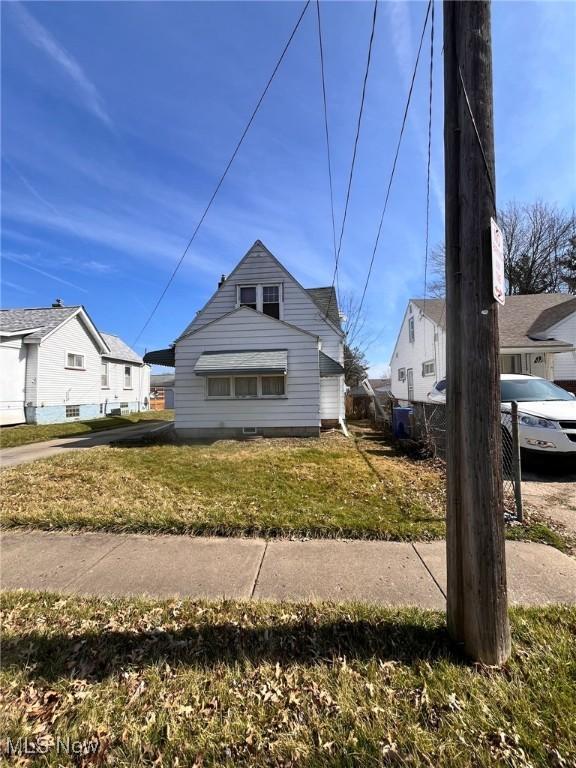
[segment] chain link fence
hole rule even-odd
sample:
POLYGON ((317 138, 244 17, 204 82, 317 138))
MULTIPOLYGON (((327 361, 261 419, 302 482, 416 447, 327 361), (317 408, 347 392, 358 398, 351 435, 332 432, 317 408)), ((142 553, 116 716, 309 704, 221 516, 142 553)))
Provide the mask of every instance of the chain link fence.
MULTIPOLYGON (((505 511, 517 519, 522 520, 521 475, 521 469, 516 408, 513 412, 501 411, 503 475, 505 511)), ((412 439, 426 444, 430 452, 434 457, 445 461, 447 449, 447 411, 445 403, 412 402, 410 405, 412 409, 411 423, 412 429, 412 439)), ((375 420, 377 425, 392 427, 392 413, 396 401, 391 397, 387 403, 381 403, 376 407, 375 420)))

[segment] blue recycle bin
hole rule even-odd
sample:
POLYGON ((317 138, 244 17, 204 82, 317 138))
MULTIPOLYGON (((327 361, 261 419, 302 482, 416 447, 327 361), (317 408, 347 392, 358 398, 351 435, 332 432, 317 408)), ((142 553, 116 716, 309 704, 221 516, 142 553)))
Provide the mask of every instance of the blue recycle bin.
POLYGON ((410 407, 393 407, 392 422, 394 437, 401 439, 405 439, 411 437, 411 426, 410 419, 413 409, 410 407))

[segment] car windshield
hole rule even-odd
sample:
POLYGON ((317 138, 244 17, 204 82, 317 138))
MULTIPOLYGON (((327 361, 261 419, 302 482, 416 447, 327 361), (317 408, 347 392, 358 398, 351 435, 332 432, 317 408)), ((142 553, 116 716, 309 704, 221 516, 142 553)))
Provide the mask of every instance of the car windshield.
POLYGON ((519 401, 517 402, 571 400, 572 396, 565 390, 544 379, 536 378, 529 378, 525 379, 519 379, 501 380, 501 401, 504 402, 519 401))

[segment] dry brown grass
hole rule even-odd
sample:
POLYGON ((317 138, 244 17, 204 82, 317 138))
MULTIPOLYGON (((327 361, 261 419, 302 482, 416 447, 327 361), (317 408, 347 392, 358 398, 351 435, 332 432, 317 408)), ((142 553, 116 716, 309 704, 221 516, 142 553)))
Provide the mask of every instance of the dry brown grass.
POLYGON ((376 473, 353 442, 334 432, 316 439, 259 440, 246 442, 221 441, 212 445, 150 445, 134 447, 96 448, 6 470, 0 474, 0 488, 5 502, 4 526, 27 525, 44 528, 84 527, 93 529, 234 534, 298 534, 320 536, 342 536, 398 539, 435 538, 443 535, 443 476, 431 467, 419 466, 416 473, 412 461, 394 455, 373 459, 386 465, 376 473))
POLYGON ((502 670, 466 664, 457 654, 447 638, 443 614, 409 609, 395 610, 358 605, 259 603, 89 599, 12 592, 3 596, 3 663, 0 673, 2 737, 16 744, 20 736, 48 746, 47 755, 18 763, 25 765, 197 766, 315 767, 326 766, 404 766, 446 768, 485 766, 517 768, 570 768, 576 765, 576 700, 574 696, 576 610, 558 607, 512 611, 513 656, 502 670), (82 741, 96 749, 95 755, 72 757, 56 754, 53 745, 57 738, 82 741))

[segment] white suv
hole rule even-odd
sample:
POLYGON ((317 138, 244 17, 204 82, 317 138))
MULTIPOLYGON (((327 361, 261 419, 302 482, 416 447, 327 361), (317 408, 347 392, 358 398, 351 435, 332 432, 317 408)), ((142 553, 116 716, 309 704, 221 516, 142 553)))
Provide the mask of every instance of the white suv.
MULTIPOLYGON (((573 394, 544 379, 528 375, 512 374, 501 374, 501 406, 503 414, 510 411, 512 401, 517 401, 519 408, 519 432, 521 448, 545 453, 576 454, 576 400, 573 394)), ((446 403, 446 380, 444 379, 435 384, 428 397, 431 402, 446 403)))

